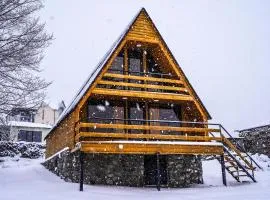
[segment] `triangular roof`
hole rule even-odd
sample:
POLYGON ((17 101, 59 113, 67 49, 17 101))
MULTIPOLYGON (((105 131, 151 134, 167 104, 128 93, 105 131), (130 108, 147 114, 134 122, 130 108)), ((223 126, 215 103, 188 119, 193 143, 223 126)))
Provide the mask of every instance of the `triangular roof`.
POLYGON ((73 111, 82 98, 86 93, 92 84, 99 75, 103 68, 111 57, 114 52, 129 32, 129 31, 133 26, 140 14, 144 14, 149 21, 164 44, 165 48, 169 51, 170 55, 174 61, 181 71, 183 75, 194 95, 196 100, 198 100, 199 103, 206 114, 208 119, 212 119, 209 113, 203 104, 196 92, 191 85, 187 78, 184 74, 169 48, 156 27, 146 10, 143 7, 135 16, 125 29, 118 39, 114 42, 112 46, 109 50, 101 60, 79 90, 78 92, 73 99, 70 105, 64 110, 62 114, 57 121, 52 130, 69 114, 73 111))

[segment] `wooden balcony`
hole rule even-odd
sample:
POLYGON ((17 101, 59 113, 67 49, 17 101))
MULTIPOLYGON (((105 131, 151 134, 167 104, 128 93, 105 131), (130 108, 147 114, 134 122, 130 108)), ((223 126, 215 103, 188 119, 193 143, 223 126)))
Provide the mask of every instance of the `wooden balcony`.
POLYGON ((97 83, 97 87, 92 91, 92 94, 95 95, 112 96, 122 98, 129 98, 152 99, 157 100, 180 101, 192 101, 194 100, 185 86, 182 80, 170 78, 162 78, 165 74, 159 74, 160 78, 149 76, 149 74, 145 73, 137 75, 129 74, 105 73, 102 79, 97 83))
MULTIPOLYGON (((154 125, 150 125, 151 122, 147 121, 148 124, 138 125, 106 123, 78 123, 76 127, 76 132, 75 141, 80 144, 81 150, 88 153, 96 153, 141 154, 156 154, 157 152, 161 154, 203 154, 210 155, 223 154, 222 137, 219 136, 220 130, 219 128, 208 128, 206 124, 200 124, 201 127, 192 127, 194 123, 190 122, 185 122, 186 126, 154 125), (160 133, 150 133, 150 131, 160 131, 160 133), (130 133, 130 131, 134 131, 135 129, 137 133, 130 133), (210 135, 208 133, 215 134, 215 136, 210 135), (167 134, 162 134, 165 130, 167 134)), ((175 122, 167 122, 170 123, 177 123, 175 122)), ((164 121, 162 121, 163 125, 164 121)))

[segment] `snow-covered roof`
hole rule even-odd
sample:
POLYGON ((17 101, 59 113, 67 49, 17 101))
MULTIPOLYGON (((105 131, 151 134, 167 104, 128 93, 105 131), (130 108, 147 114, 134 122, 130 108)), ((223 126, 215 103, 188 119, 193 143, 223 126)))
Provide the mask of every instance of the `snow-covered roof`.
POLYGON ((39 123, 28 122, 16 121, 9 121, 8 125, 17 127, 25 127, 38 128, 42 128, 51 129, 52 127, 51 125, 39 123))
MULTIPOLYGON (((160 36, 160 37, 164 43, 165 44, 166 44, 158 30, 155 26, 153 22, 144 8, 142 8, 133 18, 126 28, 124 30, 118 39, 114 42, 112 46, 109 50, 94 69, 93 71, 90 75, 86 80, 75 96, 71 102, 69 106, 66 107, 66 108, 60 116, 50 132, 45 138, 49 135, 68 114, 72 112, 81 99, 85 94, 89 88, 101 71, 115 50, 119 46, 121 42, 128 32, 132 27, 137 18, 140 14, 142 12, 146 13, 146 14, 156 30, 160 36)), ((207 114, 209 119, 211 119, 211 117, 209 113, 198 96, 196 92, 193 88, 189 82, 187 78, 186 79, 194 93, 196 97, 196 98, 200 103, 207 114)), ((177 64, 179 67, 179 65, 170 50, 166 45, 167 48, 170 53, 177 64)))

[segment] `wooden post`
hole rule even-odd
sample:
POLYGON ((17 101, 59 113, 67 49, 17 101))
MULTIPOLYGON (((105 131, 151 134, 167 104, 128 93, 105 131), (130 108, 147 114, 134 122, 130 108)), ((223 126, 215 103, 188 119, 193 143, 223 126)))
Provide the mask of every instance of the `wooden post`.
POLYGON ((83 191, 83 187, 84 173, 84 153, 82 152, 80 152, 80 157, 79 155, 80 163, 80 191, 83 191))
POLYGON ((222 173, 223 184, 226 186, 227 186, 226 177, 225 164, 224 159, 224 155, 221 155, 220 157, 222 173))
POLYGON ((159 156, 159 152, 156 154, 157 158, 156 156, 157 160, 157 167, 156 180, 157 190, 160 191, 160 177, 161 179, 160 174, 160 163, 159 156))
MULTIPOLYGON (((128 61, 129 63, 128 58, 128 49, 126 45, 124 48, 124 59, 123 63, 124 67, 123 69, 124 73, 122 74, 126 75, 129 75, 129 66, 128 61)), ((126 98, 124 101, 124 120, 125 118, 124 124, 128 125, 129 123, 128 118, 129 120, 129 114, 128 101, 126 98)), ((128 129, 124 129, 125 133, 128 134, 129 132, 129 130, 128 129)), ((124 82, 128 83, 129 81, 128 79, 124 79, 124 82)), ((126 90, 128 90, 128 87, 123 88, 126 90)))

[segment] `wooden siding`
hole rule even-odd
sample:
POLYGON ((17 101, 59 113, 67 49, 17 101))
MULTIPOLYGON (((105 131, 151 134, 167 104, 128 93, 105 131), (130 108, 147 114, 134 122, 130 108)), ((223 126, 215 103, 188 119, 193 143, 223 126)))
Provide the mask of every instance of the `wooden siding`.
POLYGON ((153 27, 153 26, 147 17, 144 13, 141 13, 136 20, 131 29, 127 35, 127 38, 133 40, 140 40, 153 41, 157 40, 156 36, 157 36, 153 27))
POLYGON ((68 147, 71 149, 73 149, 75 145, 74 143, 75 141, 75 131, 74 131, 76 119, 75 121, 75 112, 73 112, 68 116, 60 123, 56 129, 54 129, 52 133, 47 137, 46 142, 46 158, 52 155, 66 147, 68 147))

